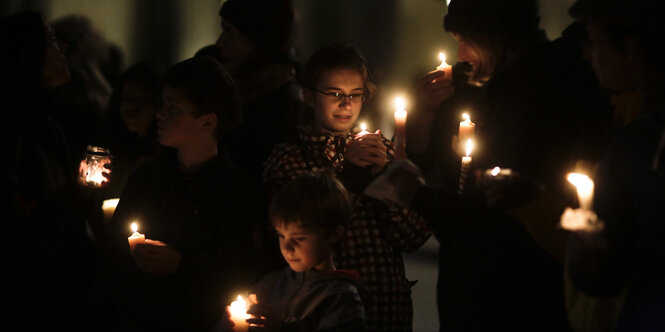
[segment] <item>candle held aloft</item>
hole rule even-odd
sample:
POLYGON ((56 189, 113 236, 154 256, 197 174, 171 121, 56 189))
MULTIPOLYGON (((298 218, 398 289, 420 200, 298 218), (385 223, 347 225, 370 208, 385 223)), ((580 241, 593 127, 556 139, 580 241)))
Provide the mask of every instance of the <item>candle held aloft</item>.
POLYGON ((437 70, 440 70, 444 72, 444 80, 452 80, 452 66, 447 63, 445 54, 441 51, 438 56, 441 61, 441 65, 437 66, 437 70))
POLYGON ((405 109, 405 102, 403 98, 397 97, 395 100, 395 106, 396 110, 394 114, 395 120, 395 128, 394 145, 395 155, 396 159, 406 159, 406 128, 407 112, 405 109))
POLYGON ((133 232, 133 234, 128 238, 128 242, 130 247, 130 250, 133 251, 135 247, 138 243, 145 243, 145 235, 138 232, 138 224, 135 222, 131 224, 131 228, 133 232))
POLYGON ((238 295, 237 300, 232 302, 229 309, 230 318, 234 325, 232 330, 235 332, 246 332, 249 328, 249 324, 246 320, 252 317, 247 312, 249 305, 241 295, 238 295))
POLYGON ((104 216, 106 220, 110 220, 112 217, 119 201, 119 198, 115 198, 111 199, 108 199, 103 201, 102 208, 104 216))
POLYGON ((587 175, 578 173, 569 173, 567 176, 567 180, 576 187, 580 208, 586 210, 592 210, 593 195, 594 187, 594 182, 587 175))

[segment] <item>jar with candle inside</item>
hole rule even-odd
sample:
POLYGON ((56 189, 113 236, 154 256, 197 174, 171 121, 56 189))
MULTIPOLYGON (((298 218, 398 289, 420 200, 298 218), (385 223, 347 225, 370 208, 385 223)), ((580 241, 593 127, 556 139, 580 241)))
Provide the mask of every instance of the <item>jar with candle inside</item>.
POLYGON ((88 145, 86 151, 84 158, 80 166, 79 173, 79 181, 87 186, 98 187, 102 186, 104 183, 108 182, 108 179, 104 173, 110 173, 110 170, 105 167, 110 166, 112 161, 112 157, 109 149, 96 146, 88 145))

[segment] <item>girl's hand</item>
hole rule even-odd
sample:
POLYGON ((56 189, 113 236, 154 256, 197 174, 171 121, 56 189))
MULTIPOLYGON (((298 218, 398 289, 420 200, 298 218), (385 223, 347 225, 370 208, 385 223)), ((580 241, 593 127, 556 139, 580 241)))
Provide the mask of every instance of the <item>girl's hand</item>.
POLYGON ((144 244, 142 243, 137 244, 133 254, 139 268, 144 272, 154 274, 170 274, 175 273, 179 265, 181 258, 180 252, 175 248, 160 241, 146 239, 144 244))
POLYGON ((384 168, 388 160, 387 157, 386 149, 379 131, 377 129, 377 132, 364 135, 353 139, 347 147, 345 153, 345 159, 361 167, 371 167, 374 174, 377 173, 384 168))

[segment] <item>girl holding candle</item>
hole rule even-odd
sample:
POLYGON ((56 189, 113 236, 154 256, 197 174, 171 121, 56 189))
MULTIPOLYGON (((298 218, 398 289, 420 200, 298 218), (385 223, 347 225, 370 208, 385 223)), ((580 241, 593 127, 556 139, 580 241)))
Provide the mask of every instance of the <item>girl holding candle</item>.
POLYGON ((162 109, 157 113, 159 142, 170 149, 168 154, 144 163, 131 176, 122 194, 111 224, 110 239, 116 262, 114 297, 114 324, 126 328, 154 330, 175 330, 206 331, 223 315, 224 303, 229 303, 236 291, 245 287, 255 280, 256 268, 251 266, 258 260, 251 238, 254 224, 260 217, 254 213, 257 200, 246 178, 224 158, 218 154, 217 147, 220 139, 239 122, 239 97, 237 89, 229 74, 214 60, 204 57, 186 60, 170 68, 166 75, 162 109), (137 243, 130 256, 128 241, 129 223, 139 221, 146 243, 137 243))
POLYGON ((365 305, 368 329, 375 331, 402 331, 411 329, 412 319, 412 308, 410 294, 410 284, 405 275, 401 252, 414 250, 422 245, 430 234, 422 219, 418 215, 395 204, 377 201, 362 194, 365 187, 393 157, 392 144, 378 132, 357 137, 350 132, 365 101, 370 100, 374 91, 365 60, 354 47, 341 45, 334 45, 320 49, 309 60, 305 69, 305 100, 313 109, 311 124, 300 133, 300 142, 277 145, 265 164, 264 180, 270 191, 274 192, 303 173, 324 171, 329 168, 335 172, 354 198, 354 211, 352 220, 335 252, 335 265, 341 268, 358 270, 368 290, 368 296, 365 305))

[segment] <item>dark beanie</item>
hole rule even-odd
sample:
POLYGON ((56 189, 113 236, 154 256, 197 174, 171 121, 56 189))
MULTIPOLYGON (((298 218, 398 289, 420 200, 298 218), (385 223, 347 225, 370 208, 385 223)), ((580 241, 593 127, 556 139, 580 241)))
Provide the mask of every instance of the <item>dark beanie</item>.
POLYGON ((294 23, 294 12, 291 0, 227 0, 220 10, 219 15, 233 24, 241 32, 246 35, 255 42, 258 48, 269 54, 273 54, 283 50, 290 44, 291 35, 294 23))
POLYGON ((490 38, 509 47, 532 37, 538 30, 539 19, 537 0, 452 0, 448 7, 448 12, 444 19, 444 29, 449 32, 454 32, 478 42, 490 38))
POLYGON ((570 15, 578 19, 586 20, 591 19, 598 23, 609 25, 618 26, 636 31, 651 32, 661 34, 665 23, 665 7, 662 0, 578 0, 572 6, 569 11, 570 15))

